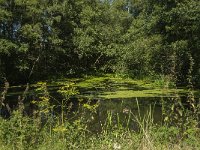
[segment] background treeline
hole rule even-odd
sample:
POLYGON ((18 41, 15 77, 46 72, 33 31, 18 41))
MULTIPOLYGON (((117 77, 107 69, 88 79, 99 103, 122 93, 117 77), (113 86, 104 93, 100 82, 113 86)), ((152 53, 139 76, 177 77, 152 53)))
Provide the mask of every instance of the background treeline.
POLYGON ((134 77, 138 76, 169 75, 175 78, 178 83, 187 84, 191 82, 200 85, 200 0, 0 0, 0 73, 1 79, 6 78, 9 82, 16 83, 28 82, 32 80, 40 80, 51 76, 72 75, 89 72, 114 72, 128 74, 134 77))

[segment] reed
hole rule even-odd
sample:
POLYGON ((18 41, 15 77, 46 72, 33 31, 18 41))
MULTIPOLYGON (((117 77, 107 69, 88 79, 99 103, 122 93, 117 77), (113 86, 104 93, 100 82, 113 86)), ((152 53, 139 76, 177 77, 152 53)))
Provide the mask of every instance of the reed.
POLYGON ((137 103, 138 115, 134 114, 130 111, 123 109, 123 111, 128 116, 125 118, 120 118, 119 114, 111 111, 107 112, 106 122, 100 122, 101 131, 95 132, 91 131, 88 124, 92 123, 98 108, 98 103, 95 104, 88 100, 86 103, 80 102, 78 112, 74 112, 72 116, 68 114, 72 108, 69 102, 68 104, 70 95, 74 95, 78 92, 74 89, 73 84, 67 85, 65 83, 64 88, 59 89, 64 101, 60 103, 61 112, 52 114, 54 106, 49 102, 50 96, 45 85, 40 83, 40 87, 38 90, 40 94, 39 99, 34 101, 34 105, 37 105, 37 110, 32 116, 25 115, 21 110, 21 106, 19 109, 12 111, 10 118, 7 119, 0 117, 0 149, 4 150, 24 150, 31 149, 48 150, 46 149, 57 150, 74 149, 81 150, 79 149, 103 150, 108 149, 113 150, 158 150, 173 149, 171 150, 184 149, 190 150, 196 149, 200 149, 200 143, 199 145, 200 136, 198 128, 191 128, 187 127, 187 135, 182 138, 178 137, 182 131, 178 126, 174 126, 167 124, 156 124, 153 118, 154 106, 150 106, 145 115, 141 115, 139 102, 136 98, 137 103), (133 130, 131 126, 133 123, 137 126, 137 130, 133 130))

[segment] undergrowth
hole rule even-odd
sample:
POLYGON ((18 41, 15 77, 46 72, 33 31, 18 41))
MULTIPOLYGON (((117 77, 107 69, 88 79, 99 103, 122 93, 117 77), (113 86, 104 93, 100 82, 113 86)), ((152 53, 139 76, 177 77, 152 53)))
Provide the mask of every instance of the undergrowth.
POLYGON ((39 86, 36 90, 38 96, 31 102, 35 109, 28 115, 20 104, 18 108, 12 111, 9 118, 4 118, 0 117, 0 150, 26 150, 30 149, 49 150, 63 150, 68 149, 87 150, 91 149, 92 150, 121 150, 119 149, 128 150, 132 150, 136 149, 141 150, 147 150, 188 149, 200 149, 200 143, 198 142, 200 139, 199 128, 195 125, 194 125, 197 120, 188 116, 184 124, 172 125, 167 118, 173 116, 165 116, 164 121, 167 120, 161 124, 155 124, 153 118, 153 108, 150 107, 145 116, 140 116, 140 108, 138 103, 138 114, 136 115, 129 111, 126 120, 121 120, 118 116, 118 114, 115 114, 111 111, 101 115, 107 115, 106 121, 100 123, 100 129, 95 132, 91 130, 89 125, 95 119, 93 114, 97 113, 98 102, 94 103, 90 100, 83 102, 85 100, 79 100, 79 109, 72 111, 73 105, 70 98, 78 94, 78 92, 73 83, 66 83, 59 88, 58 92, 62 99, 55 104, 52 104, 51 99, 53 99, 49 93, 47 88, 46 83, 38 83, 39 86), (133 120, 138 129, 133 130, 129 123, 133 120), (182 129, 181 126, 185 126, 182 129))

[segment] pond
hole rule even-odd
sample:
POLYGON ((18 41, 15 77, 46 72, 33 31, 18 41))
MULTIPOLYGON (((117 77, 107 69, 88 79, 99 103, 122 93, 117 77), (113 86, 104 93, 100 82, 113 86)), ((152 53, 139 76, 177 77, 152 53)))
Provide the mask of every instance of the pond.
MULTIPOLYGON (((182 88, 178 89, 166 87, 161 87, 153 82, 152 81, 140 80, 127 79, 105 75, 107 76, 95 77, 90 77, 75 79, 62 79, 55 81, 47 81, 47 88, 51 96, 51 103, 58 106, 57 99, 59 102, 61 98, 58 93, 58 89, 67 83, 75 82, 74 86, 79 93, 79 94, 74 97, 71 97, 68 103, 73 105, 70 113, 68 117, 77 118, 72 115, 77 111, 76 116, 80 115, 84 112, 88 122, 88 127, 90 130, 95 132, 100 130, 102 126, 108 123, 108 118, 111 118, 113 125, 122 124, 120 125, 127 126, 133 129, 137 129, 137 127, 134 120, 130 120, 130 115, 134 117, 135 119, 139 118, 141 119, 148 116, 146 119, 150 119, 154 120, 154 123, 162 123, 163 119, 162 112, 162 102, 164 101, 166 103, 172 99, 178 97, 185 101, 188 93, 186 89, 182 88), (84 104, 97 105, 99 106, 93 111, 82 108, 88 105, 84 104), (83 99, 82 103, 79 99, 83 99)), ((14 86, 9 88, 5 103, 8 103, 11 109, 15 109, 17 105, 18 101, 18 96, 23 94, 23 92, 26 86, 14 86)), ((32 84, 24 100, 25 106, 27 113, 30 113, 33 108, 30 101, 38 99, 35 89, 39 86, 36 84, 32 84)), ((196 97, 199 97, 197 89, 196 91, 192 91, 196 97)), ((7 116, 6 111, 1 110, 1 115, 7 116)), ((60 107, 56 107, 55 111, 59 111, 60 107)))

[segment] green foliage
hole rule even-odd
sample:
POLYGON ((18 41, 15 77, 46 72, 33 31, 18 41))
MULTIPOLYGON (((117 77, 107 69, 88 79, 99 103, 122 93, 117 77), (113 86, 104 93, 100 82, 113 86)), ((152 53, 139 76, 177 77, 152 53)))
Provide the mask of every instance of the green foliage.
POLYGON ((189 70, 192 77, 190 82, 199 84, 199 59, 200 53, 198 52, 199 46, 199 14, 199 1, 195 0, 182 1, 170 0, 163 1, 147 0, 127 0, 104 1, 96 0, 92 1, 84 0, 70 1, 66 0, 62 1, 57 0, 49 1, 42 1, 38 0, 30 1, 17 0, 9 1, 2 0, 0 4, 0 57, 1 61, 0 66, 2 74, 12 81, 25 82, 51 75, 68 75, 76 73, 92 71, 115 72, 121 74, 128 74, 134 76, 150 76, 154 74, 171 75, 177 83, 188 84, 187 76, 189 70), (192 69, 188 63, 192 61, 193 64, 192 69))
POLYGON ((8 146, 9 149, 27 149, 29 144, 33 146, 34 146, 35 142, 37 142, 37 138, 39 135, 39 130, 34 122, 32 122, 31 118, 23 116, 19 111, 14 111, 12 114, 11 118, 8 120, 2 119, 1 117, 0 130, 1 135, 0 140, 4 146, 8 146))
MULTIPOLYGON (((199 129, 195 128, 191 125, 194 121, 192 117, 188 116, 186 123, 190 124, 184 124, 185 131, 183 132, 182 128, 167 125, 155 124, 152 117, 154 111, 150 108, 146 115, 142 116, 141 117, 139 104, 137 105, 139 114, 136 116, 129 111, 126 117, 121 120, 118 113, 117 115, 112 111, 107 111, 106 121, 101 123, 101 131, 92 132, 89 126, 93 119, 91 118, 97 111, 99 103, 93 104, 89 101, 80 105, 82 109, 77 109, 81 112, 75 112, 74 115, 65 116, 63 120, 63 112, 61 112, 50 116, 50 111, 46 111, 47 109, 52 111, 52 106, 48 99, 50 98, 47 87, 45 82, 39 82, 36 90, 38 93, 38 100, 33 103, 38 106, 37 112, 42 115, 27 116, 21 113, 23 111, 16 110, 12 112, 10 118, 6 119, 0 118, 0 148, 3 149, 64 149, 136 149, 175 149, 183 147, 187 147, 187 149, 199 149, 199 129), (134 121, 134 125, 137 125, 139 132, 132 130, 130 125, 130 121, 134 121), (46 121, 43 120, 44 115, 46 115, 46 121), (91 112, 87 115, 86 111, 91 112)), ((71 96, 75 95, 78 91, 74 89, 74 85, 71 83, 65 83, 59 90, 60 93, 65 102, 71 96)))
POLYGON ((54 106, 52 105, 51 107, 50 101, 50 97, 49 93, 47 89, 47 86, 45 82, 38 82, 37 85, 36 93, 37 91, 39 95, 40 95, 38 99, 32 100, 32 102, 30 102, 38 107, 37 109, 38 109, 35 113, 39 115, 40 116, 44 115, 47 116, 48 116, 49 113, 52 112, 54 106))
MULTIPOLYGON (((75 83, 63 83, 65 84, 61 86, 57 92, 61 94, 62 95, 64 99, 69 100, 70 98, 71 97, 75 95, 79 94, 79 93, 76 88, 74 84, 75 83)), ((61 84, 63 84, 62 82, 61 84)))

